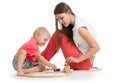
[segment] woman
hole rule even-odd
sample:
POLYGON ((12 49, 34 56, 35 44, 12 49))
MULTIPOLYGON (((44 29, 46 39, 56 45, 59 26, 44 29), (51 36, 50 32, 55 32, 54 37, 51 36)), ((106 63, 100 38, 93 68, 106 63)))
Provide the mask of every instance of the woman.
POLYGON ((60 47, 62 50, 63 54, 65 58, 69 63, 70 67, 75 70, 87 70, 91 68, 92 67, 95 55, 99 50, 100 49, 98 44, 97 41, 96 41, 93 33, 94 33, 88 23, 84 20, 75 15, 71 9, 66 3, 62 2, 58 3, 60 4, 57 4, 54 10, 54 12, 56 23, 56 30, 54 34, 52 36, 48 44, 46 49, 42 52, 42 55, 49 61, 59 49, 60 47), (58 26, 59 24, 59 28, 58 26))

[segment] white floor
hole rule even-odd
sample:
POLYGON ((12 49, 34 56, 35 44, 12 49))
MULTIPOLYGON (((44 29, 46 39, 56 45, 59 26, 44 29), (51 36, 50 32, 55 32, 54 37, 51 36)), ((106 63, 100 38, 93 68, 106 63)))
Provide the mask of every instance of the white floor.
MULTIPOLYGON (((14 83, 12 82, 23 83, 29 82, 30 83, 36 82, 35 83, 43 82, 47 83, 48 82, 54 82, 52 83, 59 82, 71 82, 69 83, 78 82, 82 82, 86 83, 93 82, 91 83, 102 82, 100 83, 107 82, 105 83, 110 82, 120 82, 119 77, 120 72, 119 71, 119 67, 113 64, 117 63, 115 62, 114 61, 112 65, 111 63, 113 62, 109 61, 104 61, 105 64, 100 66, 99 64, 98 66, 103 68, 102 70, 98 71, 91 71, 93 72, 88 71, 84 71, 74 72, 69 76, 60 77, 54 78, 37 78, 21 77, 17 77, 16 75, 16 71, 14 71, 11 64, 10 65, 11 61, 9 59, 9 64, 8 62, 5 66, 4 64, 5 69, 2 69, 2 71, 0 71, 1 77, 0 81, 1 80, 5 82, 9 82, 7 81, 14 83)), ((61 63, 55 63, 59 66, 58 67, 62 69, 62 65, 58 65, 61 63)), ((58 57, 57 55, 56 59, 58 57)), ((55 59, 54 57, 53 59, 55 59)), ((97 57, 96 59, 98 59, 97 57)), ((101 61, 103 61, 102 59, 101 61)), ((96 62, 97 64, 97 61, 96 62)))
MULTIPOLYGON (((0 0, 0 82, 8 83, 28 83, 26 82, 33 83, 38 83, 45 82, 43 83, 52 82, 70 82, 72 83, 77 81, 80 83, 109 83, 109 82, 113 83, 120 83, 120 53, 120 36, 119 38, 120 32, 120 14, 119 10, 120 7, 119 0, 81 0, 77 1, 73 0, 53 0, 55 1, 47 0, 0 0), (51 78, 35 78, 17 77, 15 72, 12 67, 12 60, 14 55, 20 46, 30 38, 35 28, 39 26, 43 26, 47 27, 50 32, 50 34, 52 34, 55 28, 54 17, 53 10, 56 4, 61 1, 64 1, 68 3, 77 15, 84 18, 89 21, 94 27, 96 31, 98 38, 98 42, 100 46, 101 50, 97 53, 97 55, 95 59, 94 66, 102 67, 103 69, 102 71, 90 72, 78 72, 72 73, 72 75, 67 77, 51 78)), ((58 68, 62 68, 64 64, 64 59, 62 54, 61 51, 50 61, 56 64, 58 68)))
POLYGON ((83 82, 81 81, 88 82, 94 82, 92 83, 98 82, 99 79, 101 81, 99 82, 104 82, 105 80, 105 78, 103 76, 104 72, 102 71, 90 72, 80 71, 82 72, 78 71, 80 72, 74 72, 69 76, 60 77, 52 78, 36 78, 22 77, 18 77, 15 75, 10 75, 12 76, 8 79, 12 82, 13 81, 18 81, 16 80, 20 79, 19 82, 19 83, 22 82, 31 82, 29 83, 38 82, 53 82, 53 83, 57 81, 58 82, 71 82, 78 81, 83 82))

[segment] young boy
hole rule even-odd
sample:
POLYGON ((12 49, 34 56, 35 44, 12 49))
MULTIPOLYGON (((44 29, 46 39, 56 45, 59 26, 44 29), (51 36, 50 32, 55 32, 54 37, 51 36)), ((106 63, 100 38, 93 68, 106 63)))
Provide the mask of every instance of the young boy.
POLYGON ((50 35, 47 29, 43 27, 39 27, 34 31, 33 36, 30 40, 23 45, 21 47, 18 51, 14 57, 13 61, 12 61, 14 69, 17 71, 17 75, 19 76, 23 76, 27 73, 29 73, 43 71, 45 67, 46 66, 50 67, 55 70, 57 69, 55 65, 56 64, 52 64, 50 63, 42 56, 41 55, 39 50, 39 46, 41 47, 46 44, 46 43, 50 37, 50 35))

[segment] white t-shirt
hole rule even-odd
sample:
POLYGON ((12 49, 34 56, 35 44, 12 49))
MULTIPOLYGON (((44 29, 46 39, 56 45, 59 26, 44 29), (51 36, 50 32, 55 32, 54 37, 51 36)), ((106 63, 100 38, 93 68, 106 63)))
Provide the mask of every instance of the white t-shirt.
POLYGON ((82 27, 83 26, 85 26, 93 37, 96 39, 96 35, 92 27, 87 21, 83 19, 78 17, 77 15, 75 18, 75 22, 74 26, 72 30, 73 30, 73 39, 76 45, 80 51, 84 54, 89 50, 89 46, 87 42, 81 37, 78 31, 78 29, 82 27))

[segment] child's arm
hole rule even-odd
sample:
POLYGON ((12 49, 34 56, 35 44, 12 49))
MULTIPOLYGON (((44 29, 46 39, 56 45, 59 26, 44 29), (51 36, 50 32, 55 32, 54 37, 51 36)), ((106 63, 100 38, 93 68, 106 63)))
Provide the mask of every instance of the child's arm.
POLYGON ((37 60, 46 65, 47 66, 52 67, 52 69, 56 70, 57 68, 55 64, 52 64, 45 59, 44 57, 39 54, 34 55, 36 56, 37 60))

